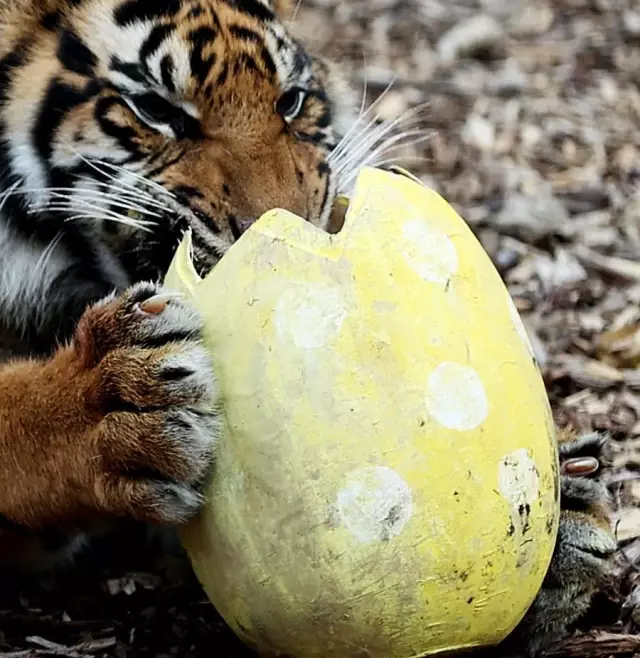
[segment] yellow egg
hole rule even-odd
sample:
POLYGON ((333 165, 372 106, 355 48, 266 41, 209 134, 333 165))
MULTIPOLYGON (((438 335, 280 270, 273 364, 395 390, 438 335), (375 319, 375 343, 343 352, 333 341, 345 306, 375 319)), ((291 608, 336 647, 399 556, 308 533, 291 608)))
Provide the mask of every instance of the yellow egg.
POLYGON ((225 427, 205 510, 184 529, 183 539, 196 572, 213 604, 239 636, 263 655, 296 658, 409 658, 498 643, 516 626, 540 588, 555 542, 559 513, 557 451, 546 393, 520 318, 501 279, 467 225, 439 195, 407 176, 368 168, 361 173, 341 233, 331 236, 282 209, 266 213, 232 248, 209 277, 200 282, 190 263, 188 240, 181 245, 165 283, 188 293, 206 318, 208 343, 219 375, 224 401, 225 427))

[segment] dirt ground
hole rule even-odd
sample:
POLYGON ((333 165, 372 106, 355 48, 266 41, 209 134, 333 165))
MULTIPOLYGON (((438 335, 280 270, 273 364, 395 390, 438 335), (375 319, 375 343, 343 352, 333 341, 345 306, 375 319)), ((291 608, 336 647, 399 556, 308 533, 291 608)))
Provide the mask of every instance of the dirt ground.
MULTIPOLYGON (((640 498, 640 311, 640 3, 631 0, 303 0, 294 25, 316 49, 341 60, 358 90, 366 81, 369 103, 394 82, 377 107, 382 118, 392 118, 426 101, 415 126, 432 131, 428 140, 419 147, 395 151, 392 157, 409 156, 406 166, 443 194, 472 226, 506 281, 529 330, 559 424, 582 430, 600 429, 612 432, 611 466, 603 474, 619 504, 620 582, 597 605, 572 640, 552 654, 560 656, 640 656, 640 641, 633 616, 618 604, 634 587, 640 561, 640 510, 635 504, 640 498)), ((190 574, 178 565, 155 567, 149 556, 133 550, 137 543, 128 532, 125 549, 115 539, 90 556, 71 573, 59 575, 55 583, 33 585, 0 583, 0 658, 40 656, 181 657, 251 658, 218 618, 190 574)))

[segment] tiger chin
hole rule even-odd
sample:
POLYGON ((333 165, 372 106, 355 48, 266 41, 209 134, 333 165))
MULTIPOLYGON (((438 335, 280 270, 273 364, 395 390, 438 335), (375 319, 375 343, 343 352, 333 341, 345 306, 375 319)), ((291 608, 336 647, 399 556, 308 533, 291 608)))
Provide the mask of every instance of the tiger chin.
MULTIPOLYGON (((288 209, 331 231, 331 210, 339 183, 337 172, 356 166, 351 155, 336 166, 337 154, 370 142, 354 128, 354 97, 332 67, 293 38, 283 22, 292 9, 286 1, 252 0, 0 0, 0 353, 8 357, 0 367, 0 563, 26 569, 51 567, 82 549, 90 537, 122 519, 174 527, 193 517, 203 502, 201 487, 214 464, 220 414, 215 376, 202 340, 202 320, 192 308, 158 284, 185 229, 191 230, 196 267, 208 272, 257 217, 274 206, 288 209)), ((563 487, 563 515, 558 546, 545 586, 522 628, 529 647, 535 653, 563 634, 607 574, 615 545, 604 517, 606 493, 582 477, 563 487)), ((573 442, 576 450, 599 451, 602 444, 573 442)))

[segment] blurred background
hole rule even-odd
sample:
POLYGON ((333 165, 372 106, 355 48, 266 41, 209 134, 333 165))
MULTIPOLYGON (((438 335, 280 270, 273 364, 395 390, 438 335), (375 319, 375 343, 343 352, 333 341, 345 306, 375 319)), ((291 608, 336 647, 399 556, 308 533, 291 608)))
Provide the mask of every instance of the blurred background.
MULTIPOLYGON (((621 571, 625 573, 622 598, 635 586, 640 528, 640 395, 640 59, 640 1, 633 0, 303 0, 292 27, 314 49, 337 60, 360 94, 366 83, 368 104, 390 87, 376 107, 381 119, 393 119, 424 103, 411 127, 427 130, 430 138, 417 146, 393 152, 393 157, 405 157, 404 165, 452 203, 476 233, 506 281, 525 322, 543 371, 558 424, 584 431, 603 429, 612 432, 611 466, 603 473, 619 506, 617 529, 622 542, 621 571)), ((0 588, 0 658, 42 656, 142 658, 195 657, 246 658, 250 656, 219 620, 191 576, 179 565, 153 564, 147 555, 135 555, 129 542, 122 550, 112 546, 50 587, 0 588)), ((556 655, 587 656, 633 655, 640 647, 632 612, 619 621, 618 591, 601 600, 584 626, 597 634, 556 655)))

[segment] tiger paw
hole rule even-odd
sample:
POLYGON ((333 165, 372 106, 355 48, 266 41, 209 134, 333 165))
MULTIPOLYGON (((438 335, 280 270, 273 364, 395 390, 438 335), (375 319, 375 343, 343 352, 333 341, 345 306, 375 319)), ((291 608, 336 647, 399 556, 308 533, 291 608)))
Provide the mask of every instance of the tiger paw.
POLYGON ((97 506, 106 513, 153 522, 175 524, 190 518, 202 504, 201 486, 211 466, 218 425, 215 404, 217 390, 210 359, 201 340, 202 321, 198 314, 176 296, 152 284, 137 284, 120 297, 103 300, 88 310, 79 322, 73 344, 80 363, 91 374, 85 396, 85 417, 91 421, 85 431, 86 442, 94 448, 95 462, 84 466, 93 469, 92 489, 97 506))
POLYGON ((561 516, 554 554, 541 591, 516 632, 525 642, 529 656, 536 656, 567 635, 568 631, 588 610, 594 594, 607 583, 614 569, 614 555, 617 545, 610 523, 610 496, 605 486, 593 477, 603 463, 603 452, 607 439, 595 433, 576 438, 568 435, 560 436, 559 445, 561 476, 561 516))

